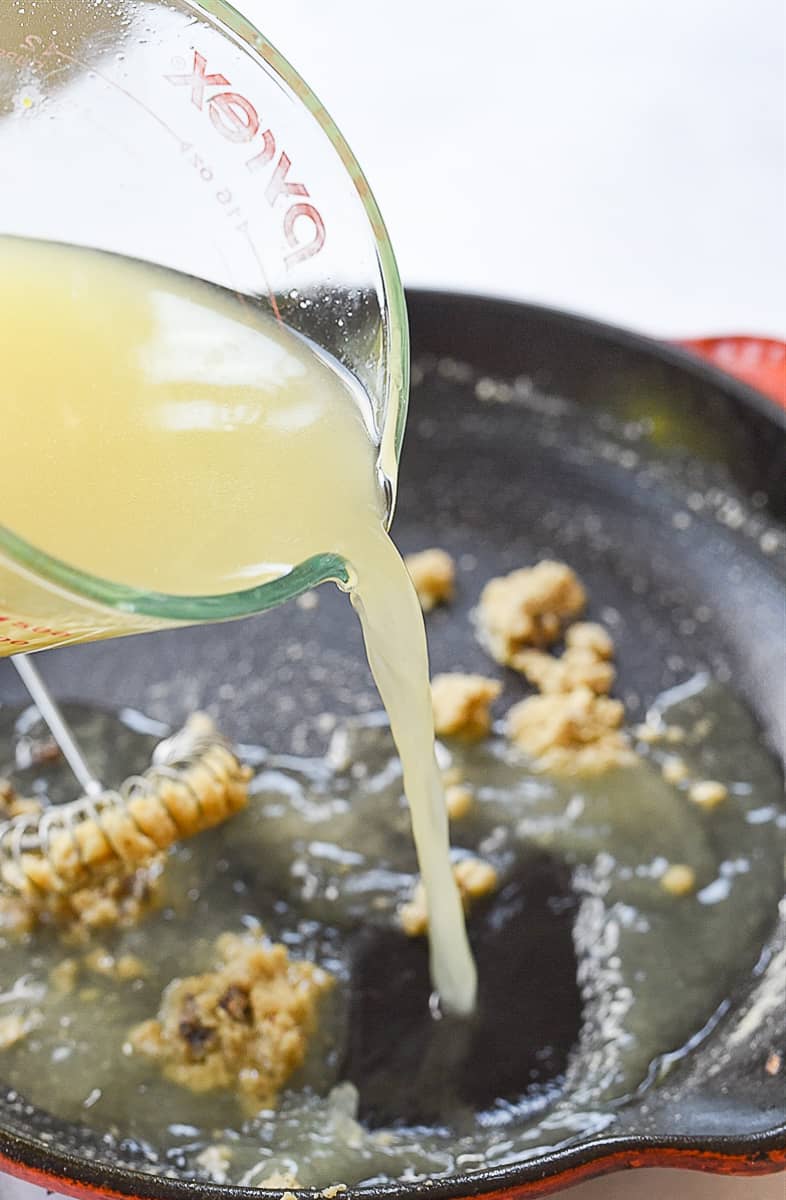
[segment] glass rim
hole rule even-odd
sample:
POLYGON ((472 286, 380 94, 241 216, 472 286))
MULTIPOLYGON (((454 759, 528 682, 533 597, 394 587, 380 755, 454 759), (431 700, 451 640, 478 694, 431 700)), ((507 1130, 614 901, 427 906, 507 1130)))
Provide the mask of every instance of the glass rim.
MULTIPOLYGON (((386 416, 379 448, 379 463, 398 464, 406 423, 409 387, 409 335, 405 295, 391 242, 373 193, 347 142, 319 99, 288 61, 247 17, 226 0, 182 0, 185 6, 219 20, 284 80, 331 142, 351 180, 365 212, 374 241, 382 286, 386 360, 386 393, 382 398, 386 416)), ((346 588, 351 580, 348 565, 337 553, 319 553, 294 566, 286 574, 250 588, 226 593, 191 596, 157 592, 119 584, 76 568, 36 547, 0 523, 0 552, 32 573, 85 600, 111 609, 174 622, 216 621, 254 615, 330 580, 346 588)), ((388 503, 386 525, 391 524, 395 503, 396 471, 385 472, 388 503)))

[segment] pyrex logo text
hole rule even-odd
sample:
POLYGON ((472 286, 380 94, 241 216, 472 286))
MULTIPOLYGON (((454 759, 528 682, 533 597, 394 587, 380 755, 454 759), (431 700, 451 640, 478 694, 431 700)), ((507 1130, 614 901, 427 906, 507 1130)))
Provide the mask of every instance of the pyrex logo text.
MULTIPOLYGON (((259 143, 253 155, 246 160, 246 168, 253 173, 262 171, 274 162, 277 153, 276 139, 270 128, 261 129, 261 122, 257 109, 245 96, 231 89, 230 81, 220 72, 208 72, 206 58, 195 50, 192 70, 188 73, 167 75, 166 79, 174 85, 190 88, 190 101, 200 111, 206 110, 215 129, 228 141, 239 144, 259 143)), ((309 192, 305 185, 288 178, 292 162, 282 149, 279 154, 265 190, 266 201, 272 208, 286 206, 283 210, 283 233, 291 252, 285 256, 286 265, 292 266, 317 254, 325 242, 325 224, 317 208, 303 198, 292 203, 292 197, 309 198, 309 192)))

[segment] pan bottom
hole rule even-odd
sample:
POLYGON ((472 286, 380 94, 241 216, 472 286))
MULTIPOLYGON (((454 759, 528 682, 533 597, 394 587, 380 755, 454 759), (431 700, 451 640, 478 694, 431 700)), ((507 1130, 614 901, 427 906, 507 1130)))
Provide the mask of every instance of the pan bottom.
MULTIPOLYGON (((711 777, 727 786, 729 797, 716 811, 704 812, 662 774, 674 745, 640 743, 641 764, 586 781, 533 775, 500 733, 481 746, 445 749, 475 798, 473 808, 452 830, 455 855, 481 855, 498 872, 498 890, 474 908, 469 925, 481 975, 480 1007, 472 1024, 430 1017, 426 943, 403 935, 396 914, 415 884, 415 866, 397 760, 381 714, 352 719, 333 734, 343 758, 299 759, 245 746, 256 770, 250 807, 228 824, 176 849, 165 871, 163 906, 134 929, 93 933, 84 945, 65 944, 49 931, 0 947, 5 975, 21 982, 2 997, 2 1015, 35 1014, 30 1034, 2 1056, 6 1083, 39 1108, 84 1130, 79 1135, 143 1163, 146 1170, 254 1183, 294 1168, 303 1186, 444 1175, 511 1162, 612 1129, 628 1099, 672 1070, 712 1032, 736 986, 755 969, 779 892, 779 777, 746 713, 727 688, 701 676, 657 701, 652 724, 679 734, 686 781, 711 777), (295 956, 313 958, 335 974, 339 985, 326 1003, 311 1053, 276 1112, 247 1120, 229 1094, 194 1095, 167 1082, 144 1060, 122 1053, 130 1027, 155 1013, 161 991, 171 979, 209 969, 216 936, 258 921, 295 956), (133 984, 102 977, 88 967, 96 945, 116 959, 130 955, 145 968, 133 984), (692 895, 675 896, 663 888, 664 871, 677 862, 696 873, 692 895), (51 985, 66 959, 76 981, 70 993, 51 985)), ((162 728, 129 710, 119 715, 71 705, 67 712, 93 761, 101 762, 110 781, 142 769, 162 728)), ((23 790, 34 778, 55 798, 66 798, 70 784, 61 763, 40 767, 40 732, 29 714, 4 711, 0 739, 30 766, 9 772, 23 790)))

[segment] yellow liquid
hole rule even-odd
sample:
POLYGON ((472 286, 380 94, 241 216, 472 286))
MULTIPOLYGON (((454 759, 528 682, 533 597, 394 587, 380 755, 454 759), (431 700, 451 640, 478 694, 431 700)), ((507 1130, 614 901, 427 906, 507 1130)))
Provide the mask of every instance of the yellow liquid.
MULTIPOLYGON (((373 439, 359 399, 341 371, 269 317, 208 285, 121 258, 63 246, 0 238, 0 524, 33 546, 90 574, 139 589, 189 596, 237 591, 268 581, 315 554, 335 553, 350 566, 352 599, 361 620, 368 657, 399 751, 430 918, 432 977, 446 1008, 468 1013, 474 1005, 475 975, 457 891, 450 867, 447 820, 440 775, 436 764, 424 626, 417 598, 400 557, 387 535, 373 439)), ((46 588, 0 555, 0 654, 124 633, 165 624, 87 604, 66 591, 46 588)))

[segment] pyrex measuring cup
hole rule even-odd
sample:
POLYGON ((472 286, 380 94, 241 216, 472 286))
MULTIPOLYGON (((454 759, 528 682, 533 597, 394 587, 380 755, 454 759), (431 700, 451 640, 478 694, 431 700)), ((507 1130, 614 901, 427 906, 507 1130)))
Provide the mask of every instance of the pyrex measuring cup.
MULTIPOLYGON (((291 67, 252 25, 222 0, 6 0, 0 7, 0 234, 95 248, 154 263, 221 286, 269 307, 275 317, 325 350, 355 377, 371 401, 381 471, 387 481, 392 512, 397 460, 406 414, 408 342, 402 289, 384 225, 361 171, 328 114, 291 67)), ((320 554, 251 589, 213 596, 162 595, 91 576, 29 544, 3 522, 0 510, 0 656, 179 623, 220 620, 261 611, 328 579, 345 580, 345 565, 334 554, 320 554)), ((0 421, 25 419, 2 389, 0 374, 0 421)))

